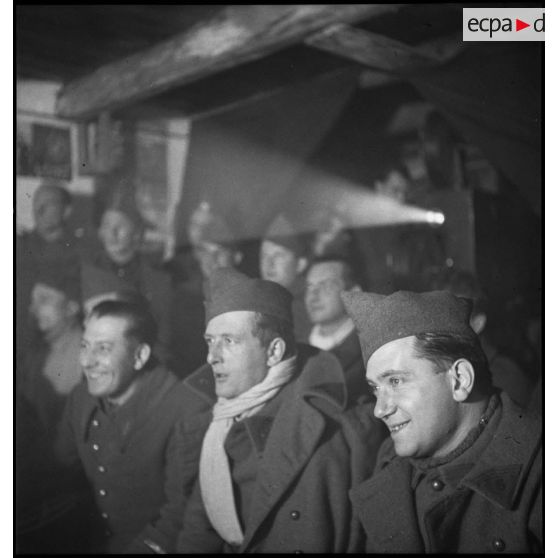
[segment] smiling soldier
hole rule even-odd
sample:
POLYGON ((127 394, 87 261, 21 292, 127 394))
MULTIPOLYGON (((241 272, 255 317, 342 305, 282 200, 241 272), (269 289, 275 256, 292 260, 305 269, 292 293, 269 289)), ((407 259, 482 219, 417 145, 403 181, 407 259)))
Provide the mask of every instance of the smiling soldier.
POLYGON ((172 551, 182 516, 186 497, 196 478, 199 445, 181 446, 173 435, 175 424, 190 413, 187 391, 183 384, 155 360, 152 351, 156 338, 155 320, 144 305, 119 300, 100 302, 87 318, 81 344, 80 363, 86 380, 72 392, 67 403, 57 442, 57 454, 63 464, 72 469, 82 467, 94 491, 98 514, 103 528, 103 537, 86 552, 122 553, 149 551, 172 551))
POLYGON ((458 552, 463 553, 515 552, 542 552, 542 485, 541 420, 538 415, 530 415, 513 403, 507 395, 493 389, 486 358, 476 335, 469 325, 471 301, 440 291, 419 294, 400 291, 389 296, 345 291, 342 296, 348 312, 356 323, 366 368, 366 377, 376 398, 374 415, 386 423, 391 435, 380 450, 374 475, 351 492, 351 499, 367 535, 367 552, 386 553, 458 552))

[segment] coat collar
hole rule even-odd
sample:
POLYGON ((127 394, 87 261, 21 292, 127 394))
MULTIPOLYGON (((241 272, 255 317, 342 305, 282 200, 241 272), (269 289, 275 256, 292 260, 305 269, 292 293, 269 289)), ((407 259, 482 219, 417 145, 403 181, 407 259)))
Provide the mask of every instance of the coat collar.
POLYGON ((183 382, 186 387, 202 399, 212 406, 216 403, 217 399, 215 392, 215 381, 211 366, 209 364, 205 364, 185 378, 183 382))
POLYGON ((287 394, 275 418, 262 416, 251 424, 252 437, 258 439, 258 432, 264 440, 260 440, 265 447, 260 464, 250 512, 250 517, 244 539, 239 551, 244 552, 249 546, 258 529, 278 502, 298 476, 313 454, 325 428, 325 419, 317 409, 305 403, 301 396, 295 393, 287 394), (285 442, 285 433, 289 434, 288 443, 285 442))
POLYGON ((344 372, 337 358, 330 354, 305 344, 298 344, 297 365, 302 372, 298 380, 298 392, 302 398, 320 409, 329 406, 336 410, 342 410, 346 408, 347 402, 347 390, 344 372))
POLYGON ((306 346, 299 351, 298 360, 299 369, 303 367, 297 379, 285 387, 274 401, 270 402, 268 412, 275 404, 278 409, 274 417, 264 409, 256 415, 247 419, 247 427, 257 450, 263 451, 252 501, 253 503, 248 524, 243 543, 238 551, 243 552, 248 548, 258 529, 278 502, 299 475, 314 453, 326 427, 325 414, 342 411, 345 403, 346 393, 340 366, 335 358, 306 346))
MULTIPOLYGON (((155 369, 148 371, 138 391, 122 408, 123 422, 130 423, 123 426, 123 435, 122 444, 126 443, 132 433, 145 422, 152 418, 152 411, 160 405, 162 400, 177 382, 176 378, 159 364, 155 369)), ((84 384, 79 387, 85 391, 81 405, 82 409, 80 427, 80 437, 85 443, 88 438, 90 425, 95 415, 100 409, 100 400, 89 395, 86 385, 84 384)))
MULTIPOLYGON (((300 372, 297 378, 298 391, 306 400, 311 400, 317 405, 331 405, 339 410, 345 408, 347 400, 347 392, 343 370, 336 358, 325 352, 305 344, 297 344, 297 368, 300 372)), ((215 393, 215 382, 210 364, 204 364, 184 380, 185 385, 212 406, 217 400, 215 393)))
MULTIPOLYGON (((501 397, 502 403, 502 413, 500 422, 487 448, 462 481, 461 484, 470 488, 496 505, 505 509, 512 509, 514 506, 542 441, 542 426, 540 417, 526 412, 514 403, 506 394, 502 392, 501 397)), ((452 473, 452 463, 447 470, 452 473)))

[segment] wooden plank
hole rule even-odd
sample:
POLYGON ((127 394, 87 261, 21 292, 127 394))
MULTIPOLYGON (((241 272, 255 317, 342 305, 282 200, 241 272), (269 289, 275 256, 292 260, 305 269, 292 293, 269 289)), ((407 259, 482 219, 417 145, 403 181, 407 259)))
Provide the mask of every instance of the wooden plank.
POLYGON ((410 69, 414 71, 443 63, 458 53, 462 47, 461 35, 458 40, 455 36, 448 37, 417 46, 408 45, 379 34, 352 27, 344 24, 336 24, 305 40, 307 45, 344 57, 378 71, 396 74, 410 69))
POLYGON ((111 170, 112 156, 112 142, 111 127, 112 119, 110 113, 107 111, 103 111, 98 118, 98 129, 97 127, 98 141, 97 163, 96 172, 107 172, 111 170))
POLYGON ((398 10, 403 4, 351 4, 345 5, 277 5, 273 6, 245 5, 228 6, 208 21, 201 22, 184 33, 147 50, 100 68, 88 76, 70 83, 61 91, 57 105, 57 112, 60 116, 70 118, 85 118, 106 109, 110 110, 134 101, 144 99, 180 84, 184 84, 249 61, 258 59, 283 48, 301 41, 306 37, 334 23, 352 23, 384 13, 398 10))

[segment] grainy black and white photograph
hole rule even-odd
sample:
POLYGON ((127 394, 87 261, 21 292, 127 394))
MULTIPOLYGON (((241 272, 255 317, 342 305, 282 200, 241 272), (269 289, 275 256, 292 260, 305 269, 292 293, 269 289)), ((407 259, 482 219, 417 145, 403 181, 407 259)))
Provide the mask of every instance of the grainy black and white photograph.
POLYGON ((14 459, 13 546, 15 554, 365 553, 392 554, 544 553, 543 500, 543 158, 544 2, 477 3, 292 5, 112 4, 15 5, 14 234, 14 459))

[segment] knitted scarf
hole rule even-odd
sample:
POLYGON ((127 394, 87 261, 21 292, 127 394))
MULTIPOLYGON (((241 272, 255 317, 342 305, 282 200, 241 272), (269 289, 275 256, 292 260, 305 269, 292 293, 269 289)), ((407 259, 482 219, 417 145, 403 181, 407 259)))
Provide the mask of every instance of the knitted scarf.
POLYGON ((215 529, 226 542, 232 545, 241 545, 244 536, 236 511, 231 474, 227 455, 224 446, 225 439, 234 422, 255 414, 278 393, 282 386, 289 382, 295 371, 297 357, 292 357, 270 368, 264 380, 235 398, 231 399, 219 398, 213 409, 213 419, 204 437, 201 453, 199 475, 202 497, 208 518, 215 529))

